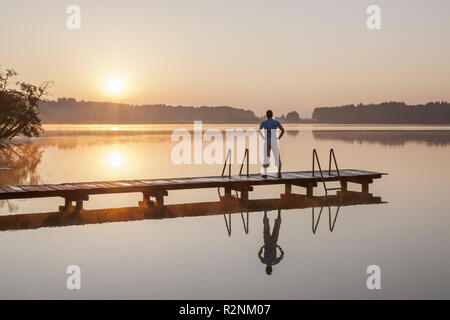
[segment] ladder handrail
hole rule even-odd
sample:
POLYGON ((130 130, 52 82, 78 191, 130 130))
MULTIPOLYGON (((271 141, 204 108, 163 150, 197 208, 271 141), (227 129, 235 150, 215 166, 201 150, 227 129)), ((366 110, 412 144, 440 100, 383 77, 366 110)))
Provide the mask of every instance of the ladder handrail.
POLYGON ((339 178, 340 178, 340 172, 337 163, 336 157, 333 148, 330 149, 329 160, 329 175, 331 175, 331 162, 332 158, 333 158, 337 173, 339 178))
POLYGON ((231 179, 231 149, 229 149, 227 153, 226 159, 224 165, 221 176, 224 176, 225 171, 227 163, 228 163, 228 159, 230 160, 229 165, 229 173, 228 175, 231 179))
POLYGON ((328 206, 329 218, 329 226, 330 232, 333 232, 335 227, 336 223, 340 208, 340 205, 338 205, 337 208, 334 219, 333 224, 331 221, 331 206, 328 206))
POLYGON ((313 156, 312 173, 313 178, 315 175, 315 162, 317 159, 317 162, 319 169, 322 180, 322 181, 324 188, 326 196, 327 194, 327 190, 323 174, 320 164, 320 163, 316 149, 313 149, 313 156))
POLYGON ((247 235, 249 232, 249 212, 247 212, 246 219, 246 224, 245 222, 243 212, 241 212, 241 216, 244 229, 244 231, 247 235))
POLYGON ((245 150, 244 157, 242 161, 239 173, 240 177, 242 174, 242 172, 245 160, 247 160, 246 163, 247 174, 246 175, 248 178, 249 174, 249 150, 247 147, 245 150))
POLYGON ((228 214, 229 218, 229 224, 226 216, 226 214, 224 214, 224 217, 227 230, 229 238, 230 236, 231 238, 231 213, 228 214))
POLYGON ((333 158, 336 169, 337 175, 338 176, 341 190, 342 192, 342 180, 338 166, 335 154, 333 148, 330 149, 329 162, 329 172, 328 172, 331 177, 331 162, 332 158, 333 158))
POLYGON ((315 222, 315 218, 314 216, 315 212, 314 211, 314 207, 312 207, 312 230, 313 234, 317 234, 316 233, 318 226, 322 213, 324 207, 322 206, 320 209, 319 215, 317 221, 318 222, 315 222))

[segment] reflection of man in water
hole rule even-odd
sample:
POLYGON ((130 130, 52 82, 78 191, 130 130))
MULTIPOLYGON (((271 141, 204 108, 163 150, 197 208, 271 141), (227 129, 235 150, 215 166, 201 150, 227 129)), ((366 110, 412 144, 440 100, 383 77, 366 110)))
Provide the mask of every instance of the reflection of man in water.
POLYGON ((259 257, 262 263, 266 264, 266 272, 269 276, 272 272, 272 266, 279 263, 283 259, 284 253, 281 247, 277 245, 278 237, 281 224, 281 211, 279 208, 277 219, 276 217, 272 234, 270 234, 270 229, 269 220, 267 216, 267 211, 264 211, 263 226, 264 224, 264 246, 262 246, 258 254, 259 257), (281 256, 277 257, 277 247, 280 251, 280 255, 281 256))

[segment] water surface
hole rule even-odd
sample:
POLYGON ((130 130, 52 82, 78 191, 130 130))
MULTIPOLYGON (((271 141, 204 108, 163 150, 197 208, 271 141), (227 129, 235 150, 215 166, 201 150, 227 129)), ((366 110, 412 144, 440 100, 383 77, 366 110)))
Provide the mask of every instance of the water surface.
MULTIPOLYGON (((329 148, 334 148, 340 167, 385 172, 389 174, 370 186, 370 192, 388 203, 341 207, 332 232, 326 207, 313 233, 311 208, 281 210, 278 243, 285 254, 270 276, 257 254, 264 243, 264 211, 249 213, 248 227, 240 214, 185 217, 76 225, 5 231, 0 231, 0 298, 82 298, 219 299, 388 298, 450 298, 450 229, 449 206, 445 200, 450 193, 450 129, 444 126, 333 126, 289 125, 287 133, 280 143, 284 170, 311 170, 312 148, 317 148, 323 166, 327 165, 329 148), (66 267, 73 264, 80 265, 82 272, 82 290, 66 290, 66 267), (368 290, 366 286, 366 267, 374 264, 381 267, 382 290, 368 290)), ((10 170, 0 170, 0 184, 7 185, 216 175, 221 173, 222 165, 174 165, 169 154, 176 142, 171 141, 170 134, 177 126, 103 126, 47 126, 45 135, 41 138, 0 152, 0 167, 10 170)), ((31 213, 54 212, 64 200, 54 199, 0 201, 0 216, 31 213)), ((85 205, 86 209, 133 207, 141 200, 141 194, 95 195, 85 205)), ((166 204, 214 201, 218 200, 217 189, 169 192, 166 204)), ((255 187, 249 198, 277 198, 284 190, 281 186, 255 187)), ((278 210, 270 210, 267 215, 272 232, 278 210)), ((222 129, 241 126, 203 126, 222 129)), ((258 172, 259 166, 251 165, 251 172, 258 172)), ((304 193, 301 188, 294 187, 294 192, 304 193)), ((358 185, 350 186, 354 190, 359 190, 358 185)), ((318 194, 323 193, 319 184, 318 194)))

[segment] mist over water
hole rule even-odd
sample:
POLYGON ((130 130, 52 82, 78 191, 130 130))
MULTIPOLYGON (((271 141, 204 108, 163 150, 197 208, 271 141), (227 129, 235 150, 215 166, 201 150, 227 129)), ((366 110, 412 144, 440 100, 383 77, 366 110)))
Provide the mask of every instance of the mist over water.
MULTIPOLYGON (((331 217, 326 207, 317 224, 318 208, 312 221, 312 208, 281 210, 278 243, 284 253, 283 259, 273 267, 273 273, 268 276, 258 254, 264 243, 264 212, 250 212, 247 224, 240 214, 187 217, 53 227, 0 232, 0 298, 76 298, 228 299, 377 298, 450 298, 450 258, 448 247, 450 240, 450 218, 445 200, 450 192, 450 128, 445 126, 366 126, 286 125, 287 132, 280 142, 283 171, 311 170, 312 150, 316 147, 323 167, 328 167, 328 149, 334 148, 340 169, 358 169, 389 173, 369 186, 370 192, 388 203, 341 207, 334 222, 336 207, 331 207, 331 217), (72 264, 80 265, 82 272, 82 290, 75 292, 66 289, 66 267, 72 264), (366 286, 366 267, 374 264, 380 266, 382 275, 381 290, 368 290, 366 286)), ((99 181, 220 175, 223 165, 176 165, 171 162, 171 149, 177 142, 171 141, 171 131, 177 128, 193 129, 188 125, 122 126, 111 125, 93 126, 45 126, 46 132, 40 139, 0 151, 0 169, 0 185, 40 184, 85 181, 99 181)), ((44 199, 0 201, 0 216, 55 212, 64 199, 44 199)), ((137 206, 142 194, 93 195, 85 204, 86 210, 137 206)), ((169 191, 166 204, 218 201, 217 189, 169 191)), ((285 188, 276 186, 255 187, 249 199, 278 198, 285 188)), ((240 125, 204 125, 204 129, 251 128, 240 125)), ((272 233, 278 213, 272 209, 267 216, 272 233)), ((260 172, 259 165, 250 165, 250 172, 260 172)), ((361 190, 358 185, 349 184, 350 190, 361 190)), ((239 165, 233 165, 233 173, 238 174, 239 165)), ((293 187, 293 192, 303 193, 302 188, 293 187)), ((323 195, 321 184, 314 191, 323 195)))

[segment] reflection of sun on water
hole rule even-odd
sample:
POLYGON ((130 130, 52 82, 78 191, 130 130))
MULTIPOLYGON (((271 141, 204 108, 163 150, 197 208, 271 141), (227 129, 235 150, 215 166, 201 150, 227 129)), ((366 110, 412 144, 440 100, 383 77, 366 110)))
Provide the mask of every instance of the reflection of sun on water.
POLYGON ((119 129, 119 127, 113 126, 115 127, 111 127, 110 130, 113 131, 118 131, 119 129))
POLYGON ((118 168, 123 164, 124 160, 124 159, 121 153, 117 151, 113 151, 115 152, 110 153, 108 157, 108 161, 111 166, 115 168, 118 168))

